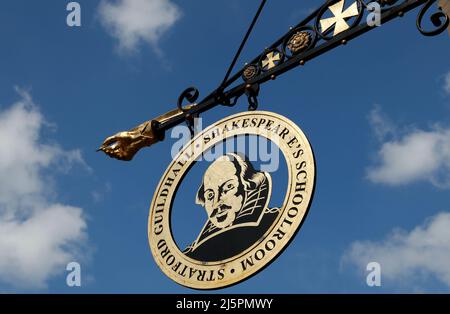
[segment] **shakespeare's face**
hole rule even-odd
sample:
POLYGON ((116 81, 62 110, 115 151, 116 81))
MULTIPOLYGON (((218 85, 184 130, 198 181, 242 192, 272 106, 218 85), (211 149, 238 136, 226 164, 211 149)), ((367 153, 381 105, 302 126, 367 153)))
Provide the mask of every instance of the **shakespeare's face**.
POLYGON ((224 228, 232 224, 242 206, 243 200, 243 188, 239 180, 236 168, 233 163, 226 158, 220 158, 210 165, 204 176, 204 197, 205 201, 204 206, 211 222, 218 228, 224 228))

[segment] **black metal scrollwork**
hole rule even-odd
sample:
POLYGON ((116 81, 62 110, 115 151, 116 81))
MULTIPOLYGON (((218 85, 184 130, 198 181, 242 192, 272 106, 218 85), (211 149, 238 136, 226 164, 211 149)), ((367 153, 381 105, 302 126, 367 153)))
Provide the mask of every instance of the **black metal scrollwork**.
MULTIPOLYGON (((270 47, 265 49, 257 58, 248 64, 235 76, 224 84, 213 93, 214 102, 226 106, 234 106, 244 92, 248 98, 249 110, 255 110, 258 106, 257 98, 260 84, 269 78, 273 79, 287 70, 282 69, 285 63, 294 62, 304 66, 303 55, 308 55, 312 50, 315 56, 328 49, 335 42, 346 43, 348 39, 354 37, 353 33, 361 34, 371 27, 362 22, 364 17, 371 11, 368 6, 372 3, 378 3, 382 8, 381 13, 387 22, 395 16, 403 16, 404 12, 421 5, 423 5, 418 15, 417 22, 417 27, 423 35, 432 36, 442 33, 449 26, 449 17, 439 8, 436 13, 431 14, 430 21, 435 28, 427 31, 423 26, 424 17, 437 0, 353 0, 349 1, 335 0, 327 0, 324 4, 303 21, 296 26, 291 28, 286 34, 270 47), (245 82, 246 86, 243 91, 235 94, 224 93, 225 88, 240 77, 245 82)), ((190 87, 181 94, 178 103, 178 108, 184 112, 190 110, 182 107, 182 102, 186 99, 192 103, 198 98, 198 92, 197 88, 190 87)))
POLYGON ((265 50, 230 79, 226 76, 226 80, 209 96, 198 104, 202 106, 183 106, 183 102, 188 101, 191 105, 197 100, 199 93, 195 87, 190 87, 181 93, 178 102, 178 109, 184 113, 184 118, 189 128, 193 133, 193 123, 195 115, 189 113, 200 111, 198 107, 203 107, 206 102, 231 107, 235 105, 241 96, 246 95, 248 102, 248 110, 256 110, 258 106, 258 97, 260 85, 270 79, 275 79, 279 75, 298 65, 304 65, 306 61, 336 47, 336 43, 342 44, 374 28, 363 22, 364 17, 372 11, 368 6, 372 3, 377 3, 382 7, 381 11, 383 23, 401 15, 417 7, 422 6, 417 18, 417 28, 424 36, 434 36, 443 32, 449 25, 449 17, 439 8, 430 15, 430 9, 438 0, 327 0, 324 5, 313 12, 296 26, 291 27, 289 31, 265 50), (245 83, 228 91, 224 90, 233 83, 240 77, 245 83), (430 30, 423 26, 425 16, 429 16, 430 21, 434 28, 430 30))
POLYGON ((431 30, 425 30, 423 26, 423 19, 425 15, 430 8, 437 0, 428 0, 424 5, 420 11, 418 15, 417 22, 417 27, 421 34, 428 36, 435 36, 443 32, 448 27, 450 22, 449 17, 443 12, 441 8, 438 8, 438 12, 433 13, 430 17, 431 22, 435 28, 431 30))
POLYGON ((194 119, 199 116, 197 115, 199 114, 193 115, 189 114, 188 112, 190 108, 187 108, 183 107, 183 101, 186 100, 192 105, 198 98, 199 96, 199 92, 197 88, 193 87, 190 87, 186 89, 180 94, 177 104, 178 109, 182 111, 185 115, 185 120, 191 134, 191 137, 193 137, 195 132, 194 127, 194 119))
POLYGON ((379 20, 382 24, 386 23, 411 11, 422 6, 417 18, 417 28, 424 36, 434 36, 443 32, 450 25, 450 16, 445 13, 447 7, 437 9, 431 14, 427 14, 431 7, 438 0, 327 0, 324 5, 315 10, 269 46, 262 53, 246 64, 244 68, 231 76, 232 71, 264 5, 268 0, 263 0, 222 82, 217 89, 196 104, 200 92, 194 87, 190 87, 183 91, 179 97, 176 110, 167 113, 151 123, 152 131, 162 140, 165 131, 181 123, 186 122, 193 136, 194 133, 194 119, 200 114, 218 105, 229 106, 234 106, 241 97, 246 94, 249 106, 247 110, 256 110, 258 106, 258 97, 260 86, 299 66, 303 66, 312 60, 376 28, 370 23, 362 22, 365 17, 372 17, 371 13, 375 12, 377 8, 375 4, 381 5, 379 20), (433 29, 425 29, 423 23, 425 15, 429 16, 433 29), (187 105, 183 106, 183 101, 189 101, 187 105), (236 83, 241 78, 244 83, 236 83))
POLYGON ((183 106, 183 101, 186 100, 191 104, 195 102, 198 98, 199 96, 199 92, 197 88, 195 87, 190 87, 186 89, 180 94, 177 104, 179 110, 186 112, 186 110, 183 106))

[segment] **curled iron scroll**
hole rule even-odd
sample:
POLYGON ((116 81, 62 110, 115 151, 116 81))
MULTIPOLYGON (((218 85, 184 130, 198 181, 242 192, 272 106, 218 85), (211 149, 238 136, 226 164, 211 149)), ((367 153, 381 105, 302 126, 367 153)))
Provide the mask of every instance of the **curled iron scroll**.
POLYGON ((450 20, 448 16, 444 13, 440 7, 439 7, 437 12, 433 13, 430 17, 431 22, 435 28, 431 30, 425 30, 423 26, 423 19, 425 15, 430 8, 437 0, 428 0, 424 5, 420 11, 417 20, 417 27, 421 34, 428 36, 434 36, 439 34, 443 32, 449 25, 450 20))
POLYGON ((185 108, 183 108, 183 101, 186 100, 191 104, 195 102, 198 98, 199 96, 199 92, 197 88, 195 87, 190 87, 186 89, 180 94, 180 95, 178 99, 178 104, 177 102, 178 109, 184 112, 186 112, 185 108))
POLYGON ((194 120, 199 115, 192 115, 188 113, 188 109, 184 108, 183 105, 183 101, 186 100, 192 105, 198 98, 199 96, 199 92, 197 88, 193 87, 190 87, 186 89, 180 94, 177 104, 178 109, 184 113, 187 126, 189 129, 191 135, 191 139, 194 135, 195 131, 194 120))

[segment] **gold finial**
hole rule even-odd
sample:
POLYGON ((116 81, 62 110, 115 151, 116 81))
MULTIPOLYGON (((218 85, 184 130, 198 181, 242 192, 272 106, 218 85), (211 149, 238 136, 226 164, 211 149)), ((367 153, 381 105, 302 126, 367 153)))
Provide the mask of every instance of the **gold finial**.
MULTIPOLYGON (((144 147, 150 146, 160 141, 161 139, 155 128, 155 122, 162 123, 171 118, 184 114, 182 110, 178 109, 175 109, 152 120, 147 121, 132 129, 127 131, 123 131, 107 138, 97 151, 102 151, 109 156, 119 160, 130 161, 138 151, 144 147)), ((185 111, 190 109, 196 104, 192 104, 183 108, 185 111)))

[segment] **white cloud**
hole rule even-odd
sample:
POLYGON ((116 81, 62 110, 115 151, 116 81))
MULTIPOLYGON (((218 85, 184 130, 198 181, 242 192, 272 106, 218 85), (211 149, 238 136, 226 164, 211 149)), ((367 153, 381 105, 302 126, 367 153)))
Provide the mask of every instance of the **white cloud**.
POLYGON ((450 94, 450 72, 449 72, 445 75, 444 80, 444 87, 443 85, 444 91, 448 94, 450 94))
POLYGON ((170 0, 118 0, 114 1, 108 0, 102 0, 99 7, 99 12, 102 24, 109 34, 118 40, 119 51, 126 52, 132 52, 136 50, 141 42, 149 43, 158 53, 159 50, 157 45, 160 38, 168 29, 174 25, 181 15, 179 8, 170 0))
POLYGON ((402 282, 417 284, 424 279, 429 279, 430 276, 443 283, 450 288, 450 213, 444 212, 429 219, 421 225, 408 232, 400 230, 394 230, 385 240, 380 242, 364 241, 357 241, 353 243, 344 255, 342 259, 343 263, 351 263, 364 270, 367 264, 372 261, 379 262, 381 266, 382 280, 387 279, 388 283, 396 286, 400 286, 402 282))
POLYGON ((373 110, 369 113, 369 121, 375 134, 380 141, 386 138, 386 136, 392 135, 396 133, 396 128, 394 124, 385 116, 381 109, 380 105, 375 105, 373 110))
POLYGON ((46 123, 43 117, 27 92, 18 90, 21 99, 10 107, 0 109, 0 186, 0 281, 21 288, 44 288, 48 279, 53 275, 64 272, 66 263, 79 256, 77 253, 79 246, 85 243, 87 226, 82 209, 54 202, 56 194, 49 181, 54 171, 66 170, 76 163, 84 164, 79 150, 65 151, 59 145, 42 143, 42 130, 46 123))
POLYGON ((384 139, 387 133, 394 134, 393 139, 387 141, 382 144, 377 154, 377 164, 368 169, 367 177, 373 182, 394 185, 399 185, 411 183, 417 181, 428 181, 440 188, 450 188, 450 128, 444 128, 436 126, 427 131, 417 129, 411 130, 400 136, 398 136, 394 126, 383 117, 377 108, 371 115, 371 122, 375 133, 380 140, 384 139))

